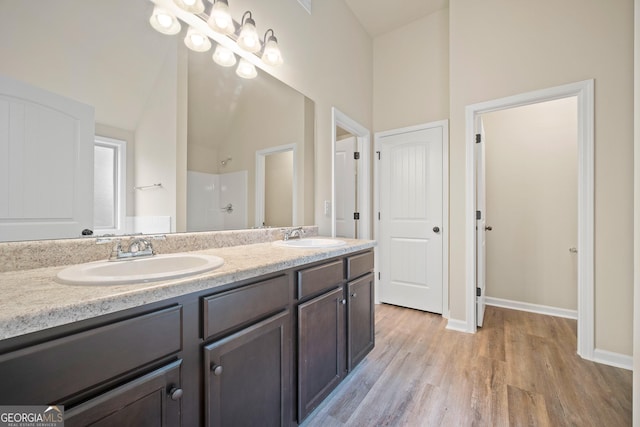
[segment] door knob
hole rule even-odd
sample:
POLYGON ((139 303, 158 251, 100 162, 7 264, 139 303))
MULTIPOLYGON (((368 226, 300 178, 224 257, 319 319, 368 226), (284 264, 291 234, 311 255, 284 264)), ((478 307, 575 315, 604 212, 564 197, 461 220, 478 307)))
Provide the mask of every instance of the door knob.
POLYGON ((485 230, 488 231, 492 231, 493 227, 492 229, 492 226, 485 226, 485 230))
POLYGON ((433 231, 436 233, 439 233, 440 232, 440 228, 438 226, 434 226, 436 227, 433 227, 433 231))
POLYGON ((215 376, 217 376, 221 375, 223 371, 223 367, 220 365, 213 365, 211 368, 211 370, 215 376))

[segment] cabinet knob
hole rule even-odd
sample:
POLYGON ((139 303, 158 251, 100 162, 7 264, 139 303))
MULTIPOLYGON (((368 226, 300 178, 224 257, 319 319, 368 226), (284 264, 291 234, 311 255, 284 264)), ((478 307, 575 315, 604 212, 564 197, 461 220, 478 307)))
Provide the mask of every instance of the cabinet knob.
POLYGON ((355 292, 351 294, 351 297, 356 298, 357 296, 357 292, 356 294, 355 292))
POLYGON ((223 367, 220 365, 215 365, 211 367, 211 370, 215 376, 217 376, 221 375, 223 371, 223 367))
POLYGON ((346 304, 346 299, 343 299, 339 302, 344 305, 346 304))
POLYGON ((170 389, 169 394, 170 398, 175 401, 179 400, 182 396, 183 394, 183 390, 180 388, 174 387, 170 389))

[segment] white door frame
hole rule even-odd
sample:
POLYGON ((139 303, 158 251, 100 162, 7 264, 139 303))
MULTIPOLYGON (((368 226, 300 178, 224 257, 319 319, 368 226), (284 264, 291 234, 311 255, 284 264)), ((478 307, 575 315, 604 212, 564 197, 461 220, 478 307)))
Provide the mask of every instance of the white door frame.
MULTIPOLYGON (((376 151, 378 154, 381 137, 441 127, 443 132, 442 161, 442 184, 443 188, 442 195, 442 227, 443 266, 442 279, 443 283, 442 296, 443 301, 442 308, 442 317, 449 318, 449 234, 449 120, 439 121, 385 131, 377 132, 374 134, 376 151)), ((379 164, 376 160, 374 163, 374 212, 380 212, 380 199, 379 164)), ((374 238, 378 239, 380 235, 379 225, 379 221, 375 221, 374 230, 374 238)), ((379 281, 376 277, 376 289, 375 293, 376 297, 376 303, 379 303, 379 281)), ((377 269, 378 263, 376 250, 376 257, 375 264, 377 269)))
POLYGON ((370 178, 371 150, 370 131, 366 128, 336 108, 332 106, 332 140, 331 151, 332 155, 331 162, 331 186, 332 190, 331 199, 331 227, 332 237, 336 237, 336 219, 335 204, 336 192, 335 171, 336 133, 336 127, 339 126, 356 137, 358 149, 360 153, 360 162, 358 165, 358 172, 357 189, 358 197, 357 204, 361 214, 360 219, 357 223, 358 235, 359 239, 371 239, 371 196, 370 178))
POLYGON ((254 227, 261 227, 265 217, 265 159, 268 155, 291 151, 293 152, 292 189, 292 204, 293 208, 292 217, 292 226, 298 225, 297 218, 297 189, 298 185, 297 168, 297 144, 287 144, 256 151, 256 158, 255 162, 256 166, 255 181, 255 222, 254 227))
POLYGON ((466 332, 476 332, 476 249, 475 237, 476 233, 475 198, 476 187, 475 164, 475 116, 490 112, 570 97, 577 97, 578 117, 578 290, 578 324, 577 330, 578 354, 585 359, 593 360, 594 356, 594 79, 578 82, 466 106, 466 205, 465 226, 466 250, 466 332))

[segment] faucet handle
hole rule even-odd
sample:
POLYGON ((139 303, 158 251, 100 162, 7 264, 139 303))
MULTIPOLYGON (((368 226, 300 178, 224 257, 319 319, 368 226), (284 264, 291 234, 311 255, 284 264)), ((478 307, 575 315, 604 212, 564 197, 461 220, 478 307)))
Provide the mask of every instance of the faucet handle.
POLYGON ((120 255, 122 252, 122 245, 120 240, 118 239, 114 240, 115 243, 110 254, 110 260, 117 259, 120 255))
POLYGON ((144 238, 137 238, 132 240, 129 246, 129 252, 134 253, 140 252, 143 251, 149 251, 153 252, 153 248, 152 243, 148 240, 144 238))

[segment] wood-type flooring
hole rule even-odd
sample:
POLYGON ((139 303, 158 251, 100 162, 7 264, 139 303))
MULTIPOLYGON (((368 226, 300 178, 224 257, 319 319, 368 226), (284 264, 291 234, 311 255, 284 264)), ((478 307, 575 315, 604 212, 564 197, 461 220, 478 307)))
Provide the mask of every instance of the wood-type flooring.
POLYGON ((363 426, 622 426, 630 426, 632 421, 632 372, 584 360, 576 354, 576 321, 567 319, 487 306, 484 326, 475 335, 446 330, 446 320, 439 315, 388 305, 376 305, 376 347, 351 374, 303 423, 301 427, 363 426))

